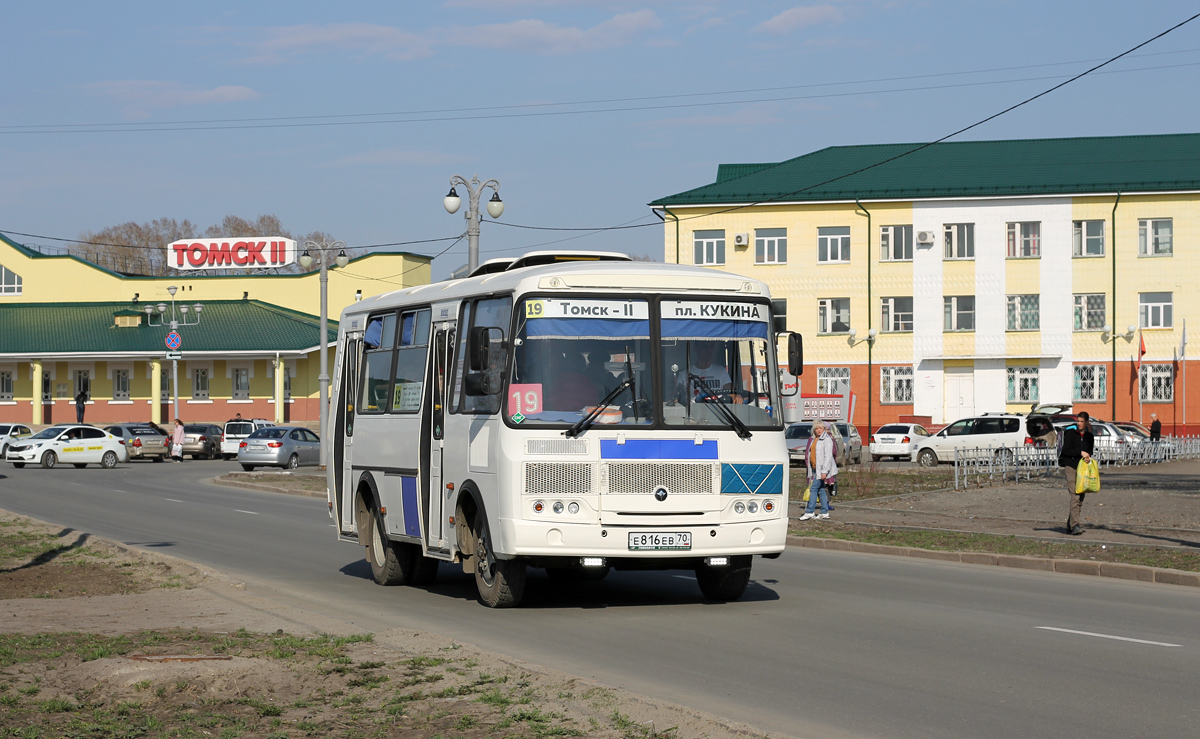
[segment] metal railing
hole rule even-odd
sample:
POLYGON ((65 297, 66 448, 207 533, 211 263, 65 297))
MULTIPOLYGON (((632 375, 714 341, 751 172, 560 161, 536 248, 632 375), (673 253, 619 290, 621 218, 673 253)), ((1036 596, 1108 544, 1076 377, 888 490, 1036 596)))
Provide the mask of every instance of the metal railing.
MULTIPOLYGON (((1020 446, 1014 447, 955 449, 954 456, 955 489, 1012 481, 1029 480, 1056 474, 1060 470, 1055 447, 1020 446)), ((1183 459, 1200 459, 1200 437, 1188 436, 1184 437, 1168 437, 1156 442, 1129 443, 1097 449, 1094 456, 1101 468, 1154 464, 1183 459)))

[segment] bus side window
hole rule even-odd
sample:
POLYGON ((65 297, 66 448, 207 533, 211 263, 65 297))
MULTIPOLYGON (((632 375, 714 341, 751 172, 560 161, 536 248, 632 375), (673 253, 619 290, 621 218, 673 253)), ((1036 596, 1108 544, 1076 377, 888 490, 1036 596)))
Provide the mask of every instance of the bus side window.
POLYGON ((402 313, 400 324, 400 339, 392 390, 392 412, 416 413, 420 408, 426 365, 430 320, 430 309, 402 313))
POLYGON ((390 313, 370 317, 364 337, 365 347, 361 375, 362 383, 358 411, 364 413, 376 413, 388 410, 389 392, 391 381, 396 329, 396 314, 390 313))
MULTIPOLYGON (((486 371, 495 387, 499 386, 503 379, 503 372, 507 364, 507 352, 506 345, 510 328, 512 301, 511 296, 476 301, 470 327, 494 327, 499 329, 501 340, 493 343, 488 353, 489 359, 489 367, 486 371)), ((460 397, 460 408, 462 412, 494 414, 499 411, 503 399, 501 394, 485 396, 467 396, 463 393, 460 397)), ((471 331, 460 328, 460 359, 465 353, 465 347, 463 343, 471 331)))
POLYGON ((450 404, 452 413, 460 413, 464 412, 463 402, 464 398, 462 390, 467 337, 472 313, 472 304, 468 301, 463 301, 459 324, 459 338, 453 366, 453 373, 452 388, 450 404))

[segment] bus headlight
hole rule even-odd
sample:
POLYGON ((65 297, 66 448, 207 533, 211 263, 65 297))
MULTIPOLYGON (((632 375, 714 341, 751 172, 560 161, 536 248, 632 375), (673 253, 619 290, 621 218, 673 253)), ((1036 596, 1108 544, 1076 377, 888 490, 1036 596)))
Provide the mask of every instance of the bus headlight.
POLYGON ((573 514, 577 514, 580 509, 578 502, 570 502, 567 507, 568 513, 573 514))
POLYGON ((564 504, 560 501, 555 501, 552 506, 552 509, 555 514, 561 514, 564 509, 564 504))
POLYGON ((757 501, 751 501, 748 505, 748 509, 749 513, 753 514, 757 512, 759 507, 757 501))
POLYGON ((733 508, 736 514, 740 514, 744 513, 745 509, 745 505, 742 501, 738 501, 734 503, 733 508))

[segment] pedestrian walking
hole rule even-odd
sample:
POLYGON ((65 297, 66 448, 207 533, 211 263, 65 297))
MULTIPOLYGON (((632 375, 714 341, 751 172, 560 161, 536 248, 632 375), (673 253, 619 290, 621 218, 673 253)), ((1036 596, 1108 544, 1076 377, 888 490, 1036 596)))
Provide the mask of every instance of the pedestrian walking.
POLYGON ((1059 465, 1063 468, 1068 490, 1071 496, 1071 500, 1067 524, 1068 534, 1079 535, 1085 533, 1080 522, 1085 493, 1076 493, 1076 483, 1077 469, 1081 461, 1090 459, 1094 451, 1094 437, 1090 421, 1090 415, 1086 412, 1080 412, 1076 422, 1070 424, 1062 431, 1063 440, 1059 457, 1059 465))
POLYGON ((1150 439, 1153 443, 1161 440, 1161 434, 1162 426, 1161 422, 1158 418, 1156 413, 1152 413, 1151 418, 1153 419, 1150 428, 1150 439))
POLYGON ((86 389, 81 389, 75 398, 77 419, 77 423, 83 423, 84 421, 85 407, 88 400, 88 393, 86 389))
POLYGON ((184 426, 181 420, 176 417, 172 438, 171 454, 173 462, 181 462, 183 454, 182 450, 186 434, 184 426))
POLYGON ((813 425, 813 433, 816 438, 809 449, 814 474, 811 482, 809 498, 805 513, 800 517, 801 521, 815 519, 829 519, 828 492, 825 481, 837 475, 835 443, 824 422, 818 420, 813 425), (816 514, 815 507, 819 497, 822 512, 816 514))

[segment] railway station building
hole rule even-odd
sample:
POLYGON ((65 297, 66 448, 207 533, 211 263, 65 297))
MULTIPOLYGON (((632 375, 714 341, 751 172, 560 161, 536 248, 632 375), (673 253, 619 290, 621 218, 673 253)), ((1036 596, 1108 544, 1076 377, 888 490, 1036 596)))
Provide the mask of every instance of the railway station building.
MULTIPOLYGON (((74 256, 44 254, 0 236, 0 421, 45 424, 76 420, 75 398, 81 390, 88 392, 85 421, 92 423, 135 421, 169 422, 172 417, 172 366, 166 342, 173 311, 179 320, 178 403, 183 422, 222 422, 236 416, 315 425, 319 415, 320 273, 299 274, 182 274, 168 277, 119 274, 74 256)), ((329 363, 334 361, 338 315, 360 297, 430 282, 430 257, 402 252, 378 252, 352 259, 346 267, 328 269, 329 363)))
POLYGON ((773 297, 786 299, 789 328, 804 335, 806 369, 800 381, 803 394, 834 394, 853 398, 853 422, 865 428, 902 420, 938 424, 985 412, 1027 412, 1034 403, 1066 403, 1099 419, 1149 421, 1155 413, 1168 434, 1200 430, 1200 392, 1187 392, 1188 373, 1196 374, 1185 335, 1187 318, 1200 331, 1200 134, 844 146, 831 147, 779 162, 721 164, 715 181, 650 203, 665 219, 665 261, 707 266, 760 279, 770 285, 773 297))

